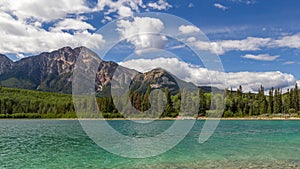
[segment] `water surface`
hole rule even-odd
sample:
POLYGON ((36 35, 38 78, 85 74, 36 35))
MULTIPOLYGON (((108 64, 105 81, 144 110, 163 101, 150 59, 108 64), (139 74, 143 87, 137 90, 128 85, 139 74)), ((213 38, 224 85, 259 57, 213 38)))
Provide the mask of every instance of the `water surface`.
MULTIPOLYGON (((300 121, 280 121, 230 120, 221 121, 216 131, 210 139, 202 145, 198 143, 199 132, 205 121, 197 121, 194 127, 188 135, 181 143, 171 150, 158 156, 144 159, 135 159, 125 158, 112 154, 97 146, 85 133, 82 129, 79 122, 75 120, 0 120, 0 168, 300 168, 300 121)), ((153 130, 153 126, 142 127, 139 123, 135 128, 135 124, 128 121, 110 121, 111 125, 125 135, 133 136, 140 135, 147 138, 146 133, 154 134, 147 130, 153 130)), ((166 129, 174 122, 170 121, 156 121, 157 131, 161 132, 166 129)))

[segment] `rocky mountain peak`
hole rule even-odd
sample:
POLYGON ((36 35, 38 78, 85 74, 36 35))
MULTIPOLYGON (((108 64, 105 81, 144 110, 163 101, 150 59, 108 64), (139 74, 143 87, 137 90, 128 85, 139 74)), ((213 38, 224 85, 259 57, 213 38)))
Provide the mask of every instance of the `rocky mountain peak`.
POLYGON ((133 90, 137 90, 141 92, 143 92, 147 90, 147 89, 149 85, 152 89, 165 88, 170 88, 168 89, 172 92, 170 93, 177 93, 179 89, 179 87, 175 79, 176 77, 172 75, 168 72, 165 70, 161 68, 156 68, 142 74, 138 74, 133 78, 132 83, 130 87, 133 90))
POLYGON ((13 61, 11 61, 7 56, 0 54, 0 75, 10 70, 11 68, 12 63, 13 65, 13 61))
POLYGON ((72 76, 77 59, 80 54, 82 58, 83 65, 91 63, 94 65, 99 63, 95 78, 97 92, 108 92, 103 90, 109 89, 110 83, 118 66, 122 71, 124 73, 119 75, 115 82, 120 85, 129 80, 131 82, 130 89, 132 90, 145 91, 149 86, 153 89, 169 87, 170 92, 178 92, 179 88, 177 83, 178 79, 162 68, 156 68, 145 73, 141 73, 129 68, 127 68, 120 66, 116 63, 111 61, 102 61, 94 52, 84 46, 75 48, 66 47, 50 52, 44 52, 38 55, 25 58, 15 62, 13 62, 4 55, 0 55, 0 85, 10 87, 22 88, 36 90, 49 91, 56 92, 71 93, 72 85, 72 76))

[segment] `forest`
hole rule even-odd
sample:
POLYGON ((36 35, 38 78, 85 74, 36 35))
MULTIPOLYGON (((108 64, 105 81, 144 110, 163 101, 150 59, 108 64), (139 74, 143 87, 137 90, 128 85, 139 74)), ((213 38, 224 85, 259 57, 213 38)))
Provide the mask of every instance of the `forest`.
MULTIPOLYGON (((281 116, 290 116, 297 117, 300 115, 299 94, 299 90, 297 84, 292 88, 283 93, 282 89, 271 89, 267 92, 265 91, 263 86, 260 86, 257 93, 244 92, 241 85, 235 92, 231 89, 225 89, 225 98, 223 117, 241 117, 264 116, 268 117, 281 116)), ((46 92, 12 88, 0 87, 0 118, 76 118, 78 114, 75 111, 72 95, 66 94, 46 92)), ((192 107, 189 105, 185 105, 181 103, 182 97, 187 97, 180 92, 172 95, 168 88, 162 89, 158 98, 165 98, 165 100, 157 100, 151 104, 157 104, 157 107, 161 107, 164 101, 163 108, 155 111, 147 111, 151 106, 149 101, 150 93, 152 92, 150 87, 148 87, 147 91, 143 93, 133 91, 128 98, 121 98, 119 100, 115 100, 111 97, 102 96, 97 98, 97 105, 104 118, 142 117, 158 117, 162 118, 167 117, 177 117, 179 114, 181 105, 182 106, 192 107), (132 115, 130 109, 128 107, 129 104, 141 113, 132 115), (129 102, 126 105, 120 100, 129 102)), ((188 97, 200 103, 194 113, 196 117, 207 116, 208 111, 209 112, 217 106, 212 100, 213 95, 209 92, 205 92, 200 88, 198 93, 188 97)), ((101 117, 98 113, 94 117, 101 117)), ((90 103, 84 103, 85 107, 90 103)))
POLYGON ((237 91, 226 90, 226 100, 225 109, 222 117, 234 117, 257 116, 293 116, 295 117, 300 115, 299 107, 299 91, 297 83, 294 88, 287 89, 286 93, 283 93, 282 89, 276 88, 278 89, 271 88, 268 92, 266 96, 264 88, 262 85, 258 90, 258 93, 254 94, 250 92, 246 93, 243 93, 242 86, 239 87, 237 91))

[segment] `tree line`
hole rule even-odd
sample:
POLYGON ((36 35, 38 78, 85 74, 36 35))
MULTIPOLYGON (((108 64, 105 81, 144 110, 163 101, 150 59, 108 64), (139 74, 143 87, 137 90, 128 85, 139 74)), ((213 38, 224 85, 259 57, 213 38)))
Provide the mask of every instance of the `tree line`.
MULTIPOLYGON (((153 91, 149 86, 145 92, 141 92, 133 91, 129 93, 129 97, 119 98, 114 98, 106 96, 96 97, 96 106, 94 102, 87 102, 84 98, 80 106, 89 106, 96 107, 102 113, 102 117, 109 118, 138 117, 175 117, 179 115, 188 115, 192 112, 197 116, 207 116, 207 113, 219 106, 213 98, 215 96, 209 92, 204 92, 200 87, 198 92, 187 96, 183 91, 171 94, 169 88, 161 89, 151 100, 151 104, 149 98, 153 91), (184 103, 181 101, 187 98, 193 101, 192 103, 184 103), (138 111, 138 114, 133 114, 132 107, 138 111), (157 107, 162 109, 156 109, 149 111, 151 107, 157 107), (180 112, 186 108, 191 112, 180 112), (189 109, 196 106, 195 110, 189 109), (200 103, 197 105, 190 105, 195 103, 200 103)), ((78 114, 76 114, 73 102, 72 95, 56 93, 46 92, 0 87, 0 118, 76 118, 78 114)), ((245 94, 241 85, 236 91, 225 89, 225 97, 223 117, 234 117, 288 115, 295 116, 299 116, 300 112, 299 95, 299 91, 297 83, 294 88, 289 89, 284 94, 282 89, 278 89, 271 88, 267 93, 262 85, 256 93, 247 92, 245 94)), ((99 114, 95 114, 88 117, 100 117, 99 114)), ((222 94, 214 94, 219 97, 222 94)))
POLYGON ((0 118, 75 118, 76 116, 72 100, 72 96, 67 94, 63 94, 37 91, 21 89, 13 88, 0 87, 0 118))
POLYGON ((256 94, 249 92, 244 94, 241 86, 235 91, 230 90, 226 90, 226 101, 225 108, 223 116, 226 117, 235 117, 254 116, 258 116, 263 115, 267 116, 278 115, 290 115, 297 116, 300 114, 299 109, 299 91, 297 83, 294 88, 288 89, 287 88, 287 92, 283 93, 282 89, 278 88, 277 89, 271 88, 265 95, 265 88, 261 85, 256 94))

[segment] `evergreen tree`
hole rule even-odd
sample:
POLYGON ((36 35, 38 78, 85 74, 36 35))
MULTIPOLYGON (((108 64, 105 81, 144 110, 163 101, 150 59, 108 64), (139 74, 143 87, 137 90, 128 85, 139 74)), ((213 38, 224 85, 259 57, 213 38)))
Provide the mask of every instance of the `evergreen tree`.
POLYGON ((235 103, 236 101, 236 104, 238 116, 243 116, 243 111, 244 107, 243 100, 243 92, 241 84, 238 89, 237 88, 235 103))
POLYGON ((206 112, 206 99, 204 93, 204 92, 200 87, 199 92, 199 96, 200 100, 198 101, 200 101, 199 106, 198 116, 205 116, 206 112))
POLYGON ((277 114, 282 113, 282 98, 281 91, 279 88, 275 90, 274 99, 274 114, 277 114))
POLYGON ((274 88, 272 87, 269 91, 269 95, 268 99, 269 97, 268 102, 268 112, 267 112, 270 116, 272 114, 274 110, 273 109, 273 98, 274 88))
POLYGON ((296 82, 293 95, 293 102, 295 111, 298 112, 299 110, 299 96, 298 91, 299 93, 297 84, 296 82))
POLYGON ((266 98, 264 94, 264 88, 261 84, 258 95, 259 103, 259 114, 266 114, 267 112, 267 103, 266 98))
POLYGON ((166 88, 165 91, 165 96, 167 101, 164 111, 161 116, 161 117, 176 117, 176 115, 174 116, 174 114, 175 110, 174 110, 171 98, 170 92, 168 88, 166 88))

